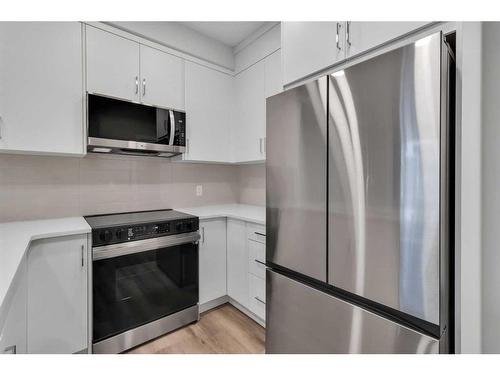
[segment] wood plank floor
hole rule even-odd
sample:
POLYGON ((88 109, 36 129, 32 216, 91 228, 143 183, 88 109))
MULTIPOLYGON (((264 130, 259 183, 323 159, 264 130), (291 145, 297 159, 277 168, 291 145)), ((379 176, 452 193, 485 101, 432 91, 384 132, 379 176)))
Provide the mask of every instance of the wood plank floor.
POLYGON ((151 354, 155 353, 174 354, 263 354, 265 350, 265 329, 231 305, 225 305, 203 313, 198 322, 179 329, 135 348, 126 353, 133 354, 151 354))

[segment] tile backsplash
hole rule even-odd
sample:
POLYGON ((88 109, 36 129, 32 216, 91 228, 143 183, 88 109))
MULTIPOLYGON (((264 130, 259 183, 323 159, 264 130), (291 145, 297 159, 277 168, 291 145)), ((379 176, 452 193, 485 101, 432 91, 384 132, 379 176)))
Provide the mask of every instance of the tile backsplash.
POLYGON ((0 155, 0 222, 105 213, 230 203, 265 204, 265 165, 255 165, 245 166, 180 163, 164 159, 130 157, 113 155, 98 155, 90 154, 83 158, 48 156, 0 155), (196 196, 196 185, 203 185, 203 196, 196 196))

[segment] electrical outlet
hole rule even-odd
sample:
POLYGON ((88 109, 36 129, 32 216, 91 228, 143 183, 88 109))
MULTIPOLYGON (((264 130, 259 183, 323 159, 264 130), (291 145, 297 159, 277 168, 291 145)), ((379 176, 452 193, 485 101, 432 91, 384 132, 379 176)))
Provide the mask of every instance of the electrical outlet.
POLYGON ((196 196, 202 196, 203 194, 203 186, 201 185, 197 185, 196 188, 196 196))

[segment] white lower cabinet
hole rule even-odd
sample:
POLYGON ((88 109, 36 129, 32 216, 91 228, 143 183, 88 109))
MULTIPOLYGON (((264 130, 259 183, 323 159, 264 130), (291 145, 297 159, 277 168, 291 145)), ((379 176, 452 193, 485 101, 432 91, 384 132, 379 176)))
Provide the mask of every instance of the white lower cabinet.
POLYGON ((79 352, 87 349, 88 344, 87 339, 88 325, 87 302, 88 304, 87 287, 88 283, 87 276, 88 263, 87 248, 87 237, 85 234, 38 240, 33 243, 29 250, 27 257, 27 353, 53 353, 66 354, 79 352))
POLYGON ((259 317, 261 319, 265 321, 266 301, 266 282, 265 277, 263 278, 258 277, 254 274, 250 274, 249 279, 249 310, 259 317))
POLYGON ((246 223, 240 220, 228 219, 227 222, 227 277, 228 295, 243 306, 248 308, 248 298, 249 294, 248 289, 248 248, 246 242, 246 223))
POLYGON ((8 302, 9 307, 6 313, 4 322, 0 330, 0 354, 26 354, 26 303, 27 299, 26 280, 26 262, 23 261, 14 280, 15 285, 13 288, 11 296, 8 302))
POLYGON ((201 238, 199 244, 199 303, 202 304, 227 295, 226 280, 226 219, 213 219, 211 220, 200 220, 200 228, 201 238))

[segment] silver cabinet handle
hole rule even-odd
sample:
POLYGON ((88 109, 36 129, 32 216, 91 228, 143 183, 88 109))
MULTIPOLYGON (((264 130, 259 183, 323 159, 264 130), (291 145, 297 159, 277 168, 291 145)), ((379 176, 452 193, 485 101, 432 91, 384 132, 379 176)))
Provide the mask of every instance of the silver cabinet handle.
POLYGON ((350 27, 351 21, 347 21, 346 26, 346 41, 348 46, 351 46, 350 35, 350 27))
POLYGON ((186 138, 186 153, 189 154, 189 140, 190 139, 186 138))
POLYGON ((255 296, 254 298, 258 301, 262 303, 262 304, 266 304, 267 303, 263 301, 259 298, 255 296))
POLYGON ((340 38, 339 34, 340 24, 338 21, 336 24, 336 46, 338 50, 341 50, 340 43, 340 38))
POLYGON ((85 248, 83 244, 81 247, 81 267, 84 267, 84 250, 85 248))
POLYGON ((204 243, 205 241, 205 229, 204 227, 200 228, 202 229, 201 242, 204 243))
POLYGON ((265 155, 267 151, 266 146, 266 137, 264 137, 263 140, 263 145, 264 155, 265 155))
POLYGON ((137 75, 135 78, 135 92, 136 96, 138 94, 139 86, 139 79, 137 75))
POLYGON ((6 347, 3 351, 4 354, 16 354, 17 350, 17 346, 15 345, 10 346, 6 347))
POLYGON ((261 155, 262 153, 262 138, 259 138, 259 151, 261 155))
POLYGON ((147 79, 143 78, 143 83, 142 81, 143 87, 143 91, 142 96, 145 96, 146 94, 146 80, 147 79))

